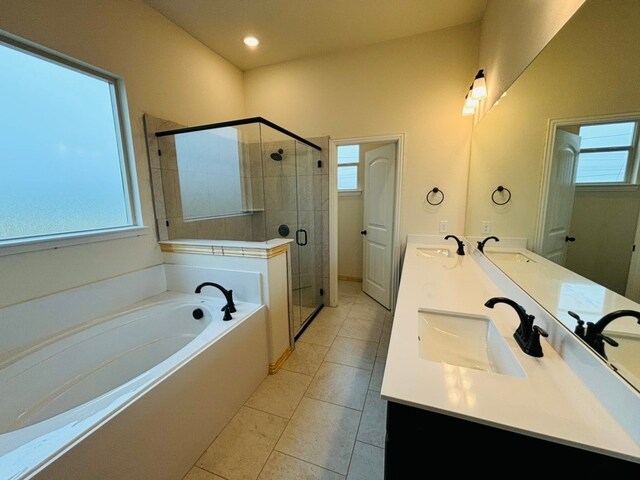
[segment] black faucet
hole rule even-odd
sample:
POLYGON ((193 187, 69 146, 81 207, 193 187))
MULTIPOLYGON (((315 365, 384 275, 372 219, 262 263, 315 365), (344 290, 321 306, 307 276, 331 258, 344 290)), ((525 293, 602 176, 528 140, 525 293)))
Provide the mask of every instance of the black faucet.
POLYGON ((232 289, 228 290, 216 283, 210 282, 204 282, 196 287, 195 292, 197 294, 201 293, 202 288, 206 286, 211 286, 219 289, 223 294, 226 300, 227 304, 223 307, 222 307, 221 311, 225 312, 223 320, 227 321, 232 319, 231 313, 237 312, 233 299, 232 294, 232 289))
POLYGON ((540 343, 540 336, 547 337, 548 333, 537 325, 533 325, 534 319, 534 315, 529 315, 523 307, 511 299, 504 297, 494 297, 485 302, 485 306, 493 309, 496 303, 504 303, 510 305, 515 310, 519 317, 520 321, 520 325, 513 335, 520 348, 528 355, 536 357, 543 357, 543 352, 540 343))
POLYGON ((485 243, 489 240, 494 240, 499 243, 499 239, 495 236, 490 236, 482 240, 477 242, 477 247, 480 252, 484 253, 484 247, 485 243))
POLYGON ((605 315, 595 323, 591 322, 587 322, 586 332, 584 326, 584 321, 575 313, 570 311, 567 313, 578 321, 575 330, 576 335, 581 338, 599 354, 605 359, 607 358, 604 348, 604 342, 614 347, 620 346, 617 341, 603 334, 604 330, 609 323, 618 318, 629 316, 637 319, 640 326, 640 312, 632 310, 616 310, 605 315))
POLYGON ((464 243, 454 235, 448 235, 443 239, 447 240, 450 238, 454 238, 457 243, 458 247, 456 253, 459 255, 465 255, 464 248, 464 243))

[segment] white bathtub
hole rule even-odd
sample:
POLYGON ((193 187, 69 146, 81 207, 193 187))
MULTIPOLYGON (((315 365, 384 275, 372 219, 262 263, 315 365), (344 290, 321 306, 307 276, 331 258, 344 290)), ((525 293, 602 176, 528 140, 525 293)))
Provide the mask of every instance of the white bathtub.
POLYGON ((233 320, 224 323, 220 309, 225 302, 213 297, 165 292, 118 314, 92 321, 22 351, 0 364, 0 479, 47 478, 109 479, 130 478, 179 479, 266 375, 268 363, 264 306, 237 302, 233 320), (205 314, 202 319, 195 319, 192 314, 197 307, 205 314))

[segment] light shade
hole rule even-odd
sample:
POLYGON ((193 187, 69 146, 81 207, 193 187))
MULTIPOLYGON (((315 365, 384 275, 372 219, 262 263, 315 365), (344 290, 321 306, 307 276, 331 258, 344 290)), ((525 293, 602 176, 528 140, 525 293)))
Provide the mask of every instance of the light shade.
POLYGON ((473 108, 468 107, 465 105, 464 104, 462 111, 462 115, 465 116, 470 116, 475 114, 475 109, 473 108))
POLYGON ((244 44, 251 47, 255 47, 255 46, 259 45, 260 41, 255 37, 251 36, 248 36, 243 39, 244 44))
POLYGON ((483 69, 480 69, 477 74, 472 85, 471 93, 471 97, 476 100, 478 100, 487 97, 487 90, 485 78, 483 69))
POLYGON ((473 98, 471 94, 471 89, 470 91, 465 97, 465 101, 464 106, 467 108, 473 109, 475 110, 479 105, 479 100, 473 98))

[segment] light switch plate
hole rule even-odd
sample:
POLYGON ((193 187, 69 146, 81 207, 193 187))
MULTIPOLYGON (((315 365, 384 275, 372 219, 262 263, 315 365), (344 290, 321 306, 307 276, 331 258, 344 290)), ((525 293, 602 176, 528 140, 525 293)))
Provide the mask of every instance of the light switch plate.
POLYGON ((439 223, 439 232, 442 233, 447 233, 448 231, 448 221, 444 220, 441 220, 439 223))
POLYGON ((482 224, 481 228, 481 232, 484 234, 487 234, 491 232, 491 222, 487 221, 483 221, 482 224))

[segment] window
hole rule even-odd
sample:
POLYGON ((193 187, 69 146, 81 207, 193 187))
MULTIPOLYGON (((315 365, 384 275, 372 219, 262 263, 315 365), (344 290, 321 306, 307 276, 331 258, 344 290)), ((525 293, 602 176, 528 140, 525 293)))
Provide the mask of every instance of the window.
POLYGON ((130 227, 135 224, 120 115, 117 79, 98 71, 0 37, 0 157, 0 244, 10 244, 16 241, 49 240, 130 227))
POLYGON ((337 147, 337 161, 338 167, 337 171, 338 185, 338 191, 359 191, 359 145, 346 145, 337 147))
POLYGON ((633 183, 633 177, 636 153, 637 121, 600 124, 582 125, 578 128, 581 139, 576 178, 576 183, 633 183))

